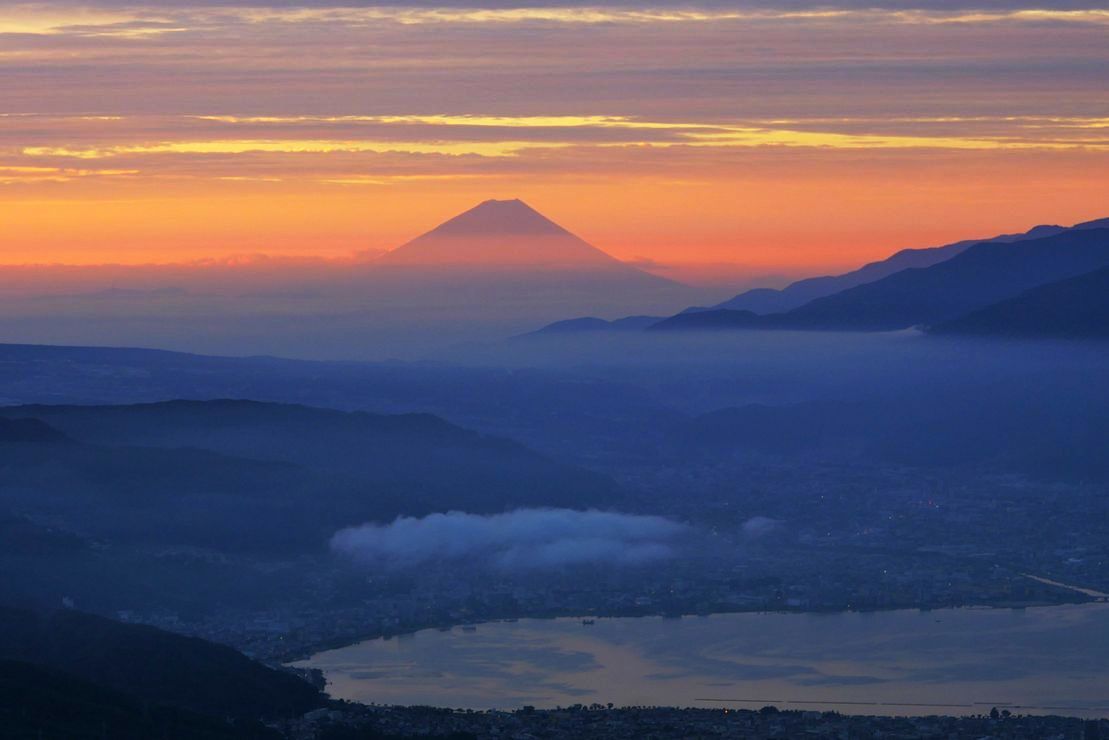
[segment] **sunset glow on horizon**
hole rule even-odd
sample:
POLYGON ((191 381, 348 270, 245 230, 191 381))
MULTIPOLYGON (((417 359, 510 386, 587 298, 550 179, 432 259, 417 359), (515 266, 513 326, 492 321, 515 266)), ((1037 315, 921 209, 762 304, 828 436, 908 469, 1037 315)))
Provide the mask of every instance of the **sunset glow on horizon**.
POLYGON ((404 7, 319 2, 142 4, 97 0, 16 5, 0 11, 0 206, 4 228, 0 264, 147 264, 262 255, 337 259, 372 256, 397 246, 486 198, 519 198, 619 259, 701 280, 720 274, 796 275, 855 266, 902 249, 1102 217, 1109 213, 1109 10, 1070 3, 955 3, 940 11, 891 3, 756 3, 739 10, 723 3, 608 6, 542 2, 520 7, 419 3, 404 7))

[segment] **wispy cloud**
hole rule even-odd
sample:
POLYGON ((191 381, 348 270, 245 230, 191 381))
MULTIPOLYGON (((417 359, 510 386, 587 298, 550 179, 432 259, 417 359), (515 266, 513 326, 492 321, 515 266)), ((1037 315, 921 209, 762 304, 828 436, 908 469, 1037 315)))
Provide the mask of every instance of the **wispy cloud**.
POLYGON ((93 169, 5 165, 0 164, 0 184, 22 184, 40 182, 51 182, 55 183, 66 182, 79 178, 111 177, 130 176, 137 175, 141 171, 134 169, 93 169))
POLYGON ((513 25, 543 23, 565 25, 675 25, 741 23, 794 23, 969 24, 1036 23, 1109 24, 1109 9, 1093 7, 1001 7, 993 9, 952 4, 942 10, 924 2, 918 6, 836 3, 813 7, 764 6, 748 5, 745 9, 641 4, 637 6, 566 4, 513 7, 448 7, 387 5, 354 7, 349 3, 305 3, 300 7, 246 3, 188 3, 169 8, 159 5, 46 3, 38 5, 14 6, 0 12, 0 33, 11 33, 138 38, 243 23, 258 26, 277 24, 310 26, 335 25, 354 27, 385 23, 403 25, 513 25))
POLYGON ((215 139, 206 141, 183 141, 80 147, 61 146, 27 147, 22 150, 23 154, 34 157, 42 156, 87 159, 104 159, 123 155, 178 154, 187 155, 265 153, 301 153, 365 152, 378 153, 393 152, 458 156, 475 155, 486 157, 498 157, 511 156, 526 148, 567 146, 559 142, 532 142, 510 141, 483 142, 473 141, 400 141, 293 139, 215 139))
MULTIPOLYGON (((852 119, 813 121, 728 123, 724 122, 655 121, 616 115, 565 116, 419 115, 340 116, 240 116, 212 115, 184 117, 208 122, 249 126, 255 135, 274 125, 311 124, 306 135, 295 139, 286 127, 280 137, 225 138, 209 131, 209 138, 136 142, 125 140, 129 133, 126 126, 111 135, 124 140, 92 144, 53 143, 23 147, 18 151, 23 157, 92 160, 168 155, 189 156, 274 154, 278 155, 383 153, 486 158, 521 157, 534 150, 609 148, 807 148, 861 150, 905 149, 1012 150, 1109 149, 1105 118, 1009 117, 994 119, 928 118, 903 119, 900 124, 944 124, 937 130, 903 133, 894 121, 869 121, 868 130, 842 130, 862 123, 852 119), (374 125, 375 138, 324 138, 327 125, 374 125), (960 132, 964 123, 993 123, 992 133, 960 132), (483 130, 480 136, 469 134, 468 129, 483 130)), ((436 173, 408 173, 430 177, 436 173)), ((143 131, 141 120, 134 127, 143 131)))

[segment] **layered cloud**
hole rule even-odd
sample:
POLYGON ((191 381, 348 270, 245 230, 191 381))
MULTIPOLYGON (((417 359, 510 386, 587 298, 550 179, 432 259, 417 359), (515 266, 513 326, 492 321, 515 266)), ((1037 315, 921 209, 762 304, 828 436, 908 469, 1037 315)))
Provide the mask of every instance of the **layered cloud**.
POLYGON ((1109 117, 1048 115, 801 118, 693 121, 610 115, 556 116, 433 115, 249 116, 210 114, 183 116, 10 115, 0 121, 0 137, 7 126, 21 137, 0 154, 0 172, 8 182, 38 182, 47 171, 55 182, 93 174, 128 174, 153 179, 207 178, 382 185, 394 179, 473 177, 530 168, 537 172, 581 172, 586 161, 594 172, 629 170, 664 153, 672 168, 683 167, 693 176, 705 166, 698 149, 743 151, 757 149, 780 152, 787 149, 880 151, 885 150, 1034 151, 1109 152, 1109 117))
POLYGON ((685 526, 664 518, 608 512, 559 509, 522 509, 511 512, 485 516, 459 512, 439 513, 420 518, 402 517, 387 525, 369 524, 340 531, 332 539, 331 546, 335 552, 360 562, 377 566, 410 567, 434 561, 462 560, 504 568, 546 568, 587 564, 638 565, 673 556, 673 543, 687 531, 685 526))
POLYGON ((442 218, 487 197, 525 197, 621 257, 645 256, 667 262, 751 262, 794 270, 801 261, 845 267, 901 247, 1028 227, 1024 218, 1073 222, 1102 215, 1109 171, 1108 9, 1095 3, 1003 0, 932 3, 883 0, 627 3, 457 1, 389 3, 320 0, 52 1, 0 7, 0 206, 17 214, 0 249, 0 262, 197 259, 248 251, 329 256, 395 246, 442 218), (942 234, 915 228, 926 211, 948 227, 942 234))

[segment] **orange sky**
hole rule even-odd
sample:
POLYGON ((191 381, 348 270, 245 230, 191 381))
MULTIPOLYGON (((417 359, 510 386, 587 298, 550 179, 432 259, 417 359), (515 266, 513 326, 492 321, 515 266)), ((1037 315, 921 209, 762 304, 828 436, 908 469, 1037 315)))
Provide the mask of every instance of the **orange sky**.
POLYGON ((1108 12, 1005 8, 990 13, 866 10, 847 4, 831 15, 757 5, 760 14, 725 13, 711 4, 680 17, 668 11, 536 7, 518 11, 285 9, 136 8, 107 2, 75 7, 51 2, 0 12, 0 263, 172 262, 255 253, 341 257, 393 247, 484 199, 518 197, 612 255, 649 264, 702 264, 704 273, 799 274, 856 265, 910 247, 1109 216, 1108 12))

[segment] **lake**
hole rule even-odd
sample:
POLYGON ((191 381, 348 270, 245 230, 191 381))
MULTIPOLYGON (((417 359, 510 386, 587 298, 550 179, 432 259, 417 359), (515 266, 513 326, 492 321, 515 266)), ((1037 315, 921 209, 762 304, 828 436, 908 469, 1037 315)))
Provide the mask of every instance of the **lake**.
POLYGON ((757 708, 770 703, 784 709, 834 710, 861 714, 979 714, 996 707, 1019 713, 1052 713, 1092 717, 1109 715, 1109 603, 1024 609, 967 609, 820 614, 750 613, 681 618, 599 618, 587 626, 580 618, 489 623, 364 642, 320 653, 295 665, 323 669, 332 696, 369 703, 418 704, 478 709, 599 703, 704 707, 757 708))

